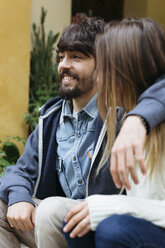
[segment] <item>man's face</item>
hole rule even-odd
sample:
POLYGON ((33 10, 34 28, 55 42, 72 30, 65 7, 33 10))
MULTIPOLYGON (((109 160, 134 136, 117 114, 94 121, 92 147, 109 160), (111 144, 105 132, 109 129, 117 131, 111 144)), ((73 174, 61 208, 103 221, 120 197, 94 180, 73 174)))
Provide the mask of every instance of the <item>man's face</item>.
POLYGON ((68 99, 76 98, 92 90, 94 86, 93 78, 93 74, 95 66, 95 60, 93 56, 89 57, 79 52, 75 51, 67 51, 63 52, 59 52, 59 61, 58 72, 61 79, 62 85, 60 89, 59 90, 59 94, 63 97, 67 98, 68 99))

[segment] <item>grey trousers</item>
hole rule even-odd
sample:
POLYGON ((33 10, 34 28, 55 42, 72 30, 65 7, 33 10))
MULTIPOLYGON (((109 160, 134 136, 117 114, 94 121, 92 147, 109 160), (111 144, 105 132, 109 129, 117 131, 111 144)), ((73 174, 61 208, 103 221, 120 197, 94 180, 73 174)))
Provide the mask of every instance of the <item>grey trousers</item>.
POLYGON ((78 201, 62 197, 51 197, 45 199, 41 201, 37 199, 32 199, 35 203, 36 207, 35 218, 35 230, 31 232, 23 232, 10 227, 6 216, 7 214, 7 205, 0 199, 0 248, 21 248, 20 242, 24 244, 30 248, 66 248, 67 246, 64 237, 62 233, 62 223, 67 213, 73 206, 77 204, 78 201))

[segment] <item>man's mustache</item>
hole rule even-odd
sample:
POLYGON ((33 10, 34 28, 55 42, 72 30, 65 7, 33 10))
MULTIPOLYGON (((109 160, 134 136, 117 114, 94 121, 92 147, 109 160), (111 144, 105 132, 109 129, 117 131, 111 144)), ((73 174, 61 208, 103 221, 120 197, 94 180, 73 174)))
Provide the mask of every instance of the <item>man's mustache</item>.
POLYGON ((61 81, 63 80, 61 79, 65 76, 71 76, 75 79, 79 81, 79 79, 80 79, 78 75, 70 70, 68 70, 64 69, 64 70, 60 72, 59 76, 61 81))

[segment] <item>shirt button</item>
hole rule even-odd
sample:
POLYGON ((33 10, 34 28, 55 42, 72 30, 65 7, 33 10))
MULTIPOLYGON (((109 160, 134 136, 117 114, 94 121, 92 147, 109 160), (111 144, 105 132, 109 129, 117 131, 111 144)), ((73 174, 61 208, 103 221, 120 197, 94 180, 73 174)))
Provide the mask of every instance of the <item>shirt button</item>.
POLYGON ((73 160, 76 161, 76 156, 75 157, 74 155, 73 160))
POLYGON ((77 137, 80 138, 82 136, 79 134, 77 134, 77 137))
POLYGON ((82 182, 82 180, 80 178, 78 181, 78 184, 81 184, 82 182))

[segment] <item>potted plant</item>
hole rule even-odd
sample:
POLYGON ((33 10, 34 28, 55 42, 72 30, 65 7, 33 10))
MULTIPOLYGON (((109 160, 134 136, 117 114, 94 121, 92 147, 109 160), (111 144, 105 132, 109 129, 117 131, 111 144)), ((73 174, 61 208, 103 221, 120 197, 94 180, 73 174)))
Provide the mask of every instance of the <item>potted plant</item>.
POLYGON ((39 108, 47 101, 57 95, 57 91, 59 86, 59 82, 57 70, 57 63, 53 53, 55 44, 58 39, 59 33, 54 35, 52 31, 49 31, 48 35, 46 36, 44 25, 47 12, 42 7, 41 12, 40 24, 37 28, 36 24, 33 24, 32 29, 32 42, 33 48, 31 52, 30 67, 30 80, 29 103, 29 113, 25 114, 25 118, 26 122, 29 126, 29 132, 33 131, 35 127, 38 122, 39 112, 40 114, 39 108))
POLYGON ((3 174, 4 175, 6 167, 10 165, 15 165, 17 161, 20 156, 20 153, 18 148, 16 144, 16 142, 22 142, 25 146, 26 140, 25 138, 16 137, 10 138, 8 135, 5 142, 2 142, 0 139, 0 178, 3 174))

